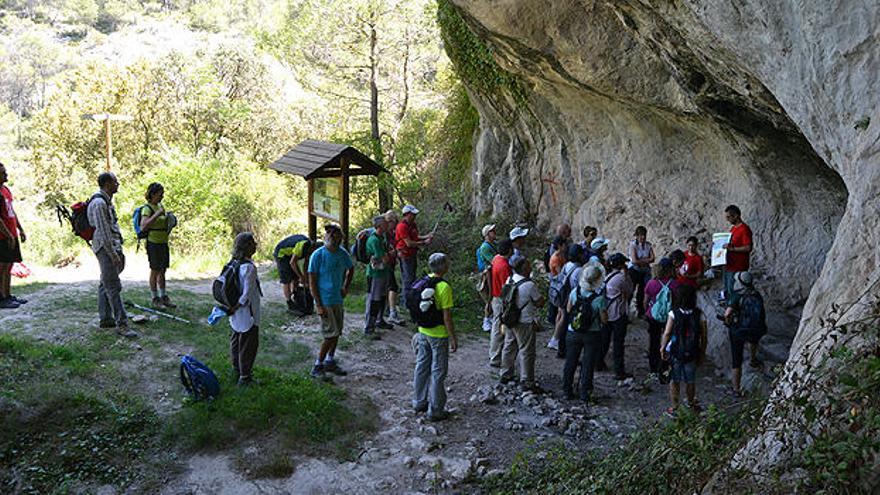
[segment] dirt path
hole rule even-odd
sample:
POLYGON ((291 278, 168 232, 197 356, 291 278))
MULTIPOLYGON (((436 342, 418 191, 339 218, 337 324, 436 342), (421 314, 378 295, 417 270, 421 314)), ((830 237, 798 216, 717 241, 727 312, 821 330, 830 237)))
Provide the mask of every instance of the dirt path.
MULTIPOLYGON (((289 478, 250 480, 247 472, 239 473, 235 460, 260 453, 261 445, 249 445, 235 451, 195 456, 185 461, 188 469, 165 487, 164 494, 194 493, 227 494, 264 493, 427 493, 455 491, 464 484, 509 466, 515 455, 526 447, 563 443, 571 449, 605 449, 622 441, 631 433, 661 419, 667 405, 666 388, 647 379, 646 328, 642 321, 631 325, 626 345, 627 366, 636 378, 624 384, 616 382, 610 373, 597 373, 595 394, 600 404, 586 409, 579 402, 560 399, 562 361, 545 345, 549 333, 540 334, 536 374, 540 384, 551 392, 539 395, 521 393, 516 386, 497 386, 497 370, 487 367, 488 334, 480 332, 462 337, 458 352, 451 354, 447 383, 451 420, 430 424, 423 415, 412 412, 410 405, 414 356, 410 343, 412 332, 403 326, 384 333, 380 342, 361 339, 362 316, 347 313, 345 330, 349 343, 338 351, 338 360, 351 374, 335 378, 335 384, 353 395, 369 397, 379 414, 378 434, 362 442, 355 462, 341 462, 335 458, 300 456, 294 459, 295 471, 289 478)), ((711 365, 706 365, 698 378, 698 396, 703 404, 728 403, 723 393, 728 383, 711 371, 711 365)), ((320 339, 318 318, 314 316, 291 321, 281 329, 283 335, 314 348, 320 339)), ((51 285, 29 296, 33 300, 20 311, 0 313, 0 327, 13 321, 26 326, 30 315, 48 309, 40 296, 60 289, 51 285)), ((176 286, 208 295, 209 281, 178 282, 176 286)), ((65 339, 46 328, 29 328, 28 333, 53 341, 65 339)), ((93 291, 94 280, 64 285, 65 292, 93 291)), ((278 283, 265 283, 266 300, 281 300, 278 283)), ((168 401, 167 390, 161 392, 168 401)))

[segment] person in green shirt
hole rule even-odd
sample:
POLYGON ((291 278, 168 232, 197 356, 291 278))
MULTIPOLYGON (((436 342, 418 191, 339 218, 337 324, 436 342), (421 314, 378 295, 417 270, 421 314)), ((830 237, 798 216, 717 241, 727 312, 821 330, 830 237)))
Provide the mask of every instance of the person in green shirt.
MULTIPOLYGON (((483 237, 483 241, 477 251, 477 268, 483 277, 491 283, 490 279, 491 275, 490 270, 493 258, 497 253, 497 248, 495 244, 497 235, 495 224, 488 224, 482 228, 481 233, 483 237)), ((488 294, 485 301, 482 329, 487 332, 491 331, 492 323, 491 294, 488 294)))
POLYGON ((373 217, 374 232, 366 241, 366 252, 370 262, 366 265, 367 286, 369 291, 366 302, 364 334, 369 338, 377 341, 380 337, 375 328, 390 329, 394 327, 382 319, 383 312, 386 304, 391 274, 392 252, 387 243, 386 236, 387 223, 383 215, 373 217))
POLYGON ((434 253, 429 257, 428 264, 431 271, 429 277, 441 279, 434 283, 433 288, 425 288, 421 293, 422 305, 426 305, 427 309, 422 309, 427 320, 436 321, 438 325, 428 326, 419 326, 411 341, 416 354, 416 362, 414 374, 414 394, 412 404, 415 412, 427 412, 428 420, 435 421, 446 419, 449 414, 445 411, 446 395, 445 384, 448 368, 448 353, 457 351, 457 340, 452 319, 453 291, 449 283, 441 278, 449 271, 448 257, 442 253, 434 253))
POLYGON ((152 182, 148 187, 145 196, 147 203, 141 207, 141 231, 147 231, 146 248, 150 270, 149 282, 152 298, 152 306, 157 309, 176 308, 167 295, 165 274, 170 264, 168 215, 162 203, 164 196, 164 187, 159 182, 152 182))

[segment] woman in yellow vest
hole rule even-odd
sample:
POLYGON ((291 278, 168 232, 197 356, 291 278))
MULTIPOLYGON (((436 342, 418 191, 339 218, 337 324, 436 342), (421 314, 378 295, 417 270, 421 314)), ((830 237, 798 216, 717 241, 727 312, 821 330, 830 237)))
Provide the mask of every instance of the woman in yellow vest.
POLYGON ((158 182, 149 184, 145 197, 147 203, 141 207, 141 231, 148 232, 146 240, 146 249, 151 272, 149 282, 152 298, 152 306, 159 309, 177 307, 170 300, 166 292, 166 283, 165 274, 170 262, 170 258, 168 242, 169 236, 168 214, 162 204, 164 197, 164 187, 158 182))

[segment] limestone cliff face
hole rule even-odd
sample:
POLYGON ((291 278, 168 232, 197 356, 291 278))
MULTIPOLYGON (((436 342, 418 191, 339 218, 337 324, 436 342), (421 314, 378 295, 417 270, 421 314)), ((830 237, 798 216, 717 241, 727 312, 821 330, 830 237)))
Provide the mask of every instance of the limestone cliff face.
MULTIPOLYGON (((489 46, 498 65, 522 79, 526 98, 470 91, 482 118, 474 155, 474 206, 479 213, 516 214, 547 230, 560 221, 594 225, 614 241, 611 250, 623 250, 636 225, 645 224, 660 251, 682 246, 686 237, 727 230, 722 208, 738 203, 756 236, 752 263, 763 290, 783 308, 806 303, 791 353, 818 359, 819 320, 833 304, 851 301, 877 277, 880 260, 880 105, 880 4, 873 2, 798 2, 711 0, 656 1, 642 0, 589 1, 585 0, 453 0, 473 32, 489 46)), ((768 433, 753 440, 737 459, 740 465, 765 465, 783 460, 788 451, 780 446, 785 433, 768 433)), ((783 377, 766 412, 765 425, 772 431, 777 404, 794 391, 791 382, 783 377)), ((797 375, 804 363, 792 358, 786 367, 786 377, 797 375)))

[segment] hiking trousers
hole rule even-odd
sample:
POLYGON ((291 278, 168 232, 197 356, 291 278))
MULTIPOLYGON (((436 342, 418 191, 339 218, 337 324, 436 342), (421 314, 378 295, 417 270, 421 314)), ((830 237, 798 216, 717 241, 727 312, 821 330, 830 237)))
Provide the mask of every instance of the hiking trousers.
POLYGON ((400 293, 401 306, 406 307, 406 297, 408 290, 412 285, 415 280, 417 268, 417 256, 415 255, 408 257, 399 257, 401 272, 401 277, 402 287, 400 293))
POLYGON ((491 302, 492 308, 492 326, 490 334, 489 359, 490 366, 495 367, 501 367, 502 363, 502 353, 505 336, 502 333, 502 325, 500 320, 502 307, 502 302, 500 297, 493 297, 491 302))
POLYGON ((521 383, 527 386, 535 385, 536 334, 532 323, 521 323, 510 328, 505 332, 502 356, 502 369, 501 378, 508 379, 515 377, 515 361, 518 355, 519 359, 521 383))
POLYGON ((579 333, 571 331, 566 331, 566 356, 563 374, 563 390, 567 396, 573 392, 574 373, 579 360, 580 362, 579 398, 585 401, 589 400, 593 387, 594 369, 599 360, 603 344, 602 332, 589 332, 579 333))
POLYGON ((606 324, 605 335, 605 341, 603 346, 602 359, 603 361, 610 347, 612 351, 614 373, 619 376, 625 373, 625 340, 629 322, 627 316, 623 316, 614 322, 610 321, 606 324))
POLYGON ((648 359, 650 371, 653 373, 658 373, 662 371, 661 364, 661 351, 660 347, 662 334, 665 329, 665 323, 661 323, 649 318, 648 321, 648 331, 649 335, 648 344, 648 359))
POLYGON ((644 306, 644 296, 645 298, 644 290, 647 283, 651 278, 651 274, 650 270, 642 270, 634 268, 628 271, 633 284, 633 288, 635 295, 637 315, 640 317, 644 315, 645 311, 644 306))
MULTIPOLYGON (((111 257, 106 248, 103 248, 96 253, 96 257, 98 261, 100 270, 100 279, 98 291, 98 308, 100 320, 103 322, 114 321, 117 327, 123 326, 127 326, 127 317, 121 296, 122 285, 119 275, 121 271, 113 262, 111 257)), ((124 260, 123 254, 121 252, 117 254, 124 260)))
POLYGON ((257 353, 259 342, 259 328, 255 325, 245 332, 237 332, 233 330, 230 337, 230 350, 233 369, 240 379, 247 379, 251 378, 253 365, 257 353))
POLYGON ((449 339, 447 337, 441 338, 434 338, 418 332, 412 337, 412 344, 416 357, 416 362, 414 374, 414 393, 412 405, 415 410, 423 410, 427 405, 427 411, 429 416, 441 414, 445 411, 446 398, 445 381, 448 370, 449 339))
POLYGON ((387 298, 389 282, 389 277, 380 278, 376 277, 367 277, 367 286, 369 290, 366 298, 365 311, 365 331, 369 332, 373 331, 378 323, 385 323, 384 310, 387 302, 387 298))

